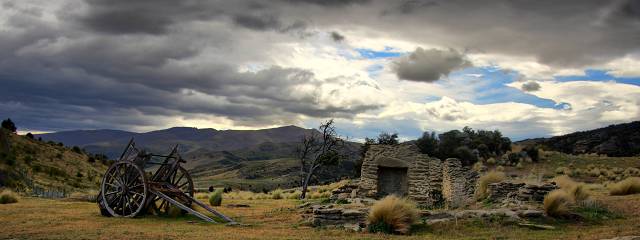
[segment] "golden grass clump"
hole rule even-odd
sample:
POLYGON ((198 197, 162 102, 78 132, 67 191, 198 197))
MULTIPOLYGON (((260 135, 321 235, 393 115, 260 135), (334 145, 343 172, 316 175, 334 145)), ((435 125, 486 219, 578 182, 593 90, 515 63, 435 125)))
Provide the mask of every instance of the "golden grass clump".
POLYGON ((551 192, 545 196, 543 203, 545 213, 549 216, 556 217, 564 217, 570 214, 569 208, 572 201, 571 196, 564 190, 559 189, 551 192))
POLYGON ((483 170, 485 166, 483 165, 482 161, 479 161, 475 163, 472 168, 474 171, 479 172, 483 170))
POLYGON ((271 192, 270 193, 271 198, 274 199, 281 199, 285 198, 283 196, 283 190, 281 189, 276 189, 271 192))
POLYGON ((492 157, 488 159, 487 159, 486 163, 489 165, 495 165, 496 163, 496 159, 492 157))
POLYGON ((577 185, 577 182, 576 182, 568 176, 566 175, 562 175, 554 178, 552 180, 556 185, 562 189, 568 189, 572 188, 577 185))
POLYGON ((631 177, 623 180, 619 182, 615 183, 609 185, 609 193, 612 195, 628 195, 633 194, 640 193, 640 177, 631 177))
POLYGON ((14 192, 10 190, 3 190, 0 194, 0 204, 6 204, 15 203, 19 201, 19 199, 18 195, 14 192))
POLYGON ((496 171, 490 171, 484 175, 479 178, 478 183, 478 187, 476 190, 476 198, 478 199, 482 199, 486 198, 488 193, 487 194, 488 186, 489 184, 494 183, 503 182, 506 177, 505 173, 504 172, 496 171))
POLYGON ((552 181, 570 196, 572 202, 582 202, 590 197, 590 192, 586 188, 586 186, 582 183, 577 182, 565 175, 555 177, 552 181))
POLYGON ((297 190, 287 195, 287 199, 299 199, 301 196, 302 192, 299 190, 297 190))
POLYGON ((375 203, 371 208, 367 220, 368 228, 370 232, 380 232, 402 234, 408 234, 412 226, 418 219, 418 211, 414 203, 404 198, 400 198, 394 195, 389 195, 375 203))

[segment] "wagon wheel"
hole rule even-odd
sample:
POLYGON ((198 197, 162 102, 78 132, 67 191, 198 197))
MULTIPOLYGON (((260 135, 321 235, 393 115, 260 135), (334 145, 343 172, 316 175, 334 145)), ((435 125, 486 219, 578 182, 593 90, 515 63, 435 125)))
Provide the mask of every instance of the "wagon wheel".
POLYGON ((101 187, 101 195, 104 207, 112 216, 121 217, 133 217, 138 215, 144 208, 148 193, 148 189, 144 172, 141 168, 132 162, 128 161, 122 161, 114 164, 108 169, 104 176, 101 187))
MULTIPOLYGON (((172 185, 177 187, 183 192, 191 197, 194 197, 194 185, 191 177, 187 170, 180 165, 175 172, 169 177, 168 182, 172 185)), ((155 195, 150 206, 149 206, 156 214, 161 215, 168 215, 171 208, 171 204, 165 200, 155 195)), ((187 199, 180 199, 179 197, 178 201, 189 207, 192 205, 191 201, 187 199)), ((185 213, 185 211, 183 210, 180 212, 185 213)))

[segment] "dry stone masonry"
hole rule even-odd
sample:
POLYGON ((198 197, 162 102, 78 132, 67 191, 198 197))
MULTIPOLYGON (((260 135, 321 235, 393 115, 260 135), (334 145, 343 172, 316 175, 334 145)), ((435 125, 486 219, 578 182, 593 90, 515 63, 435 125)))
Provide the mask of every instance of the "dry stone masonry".
POLYGON ((458 159, 448 159, 443 162, 436 158, 432 158, 425 154, 421 154, 417 146, 412 143, 394 145, 371 145, 364 158, 358 192, 359 197, 370 197, 377 198, 392 194, 408 197, 420 205, 429 207, 445 203, 451 206, 462 206, 472 200, 478 175, 475 171, 463 166, 458 159))
POLYGON ((507 182, 501 182, 499 183, 493 183, 488 185, 488 195, 487 200, 496 203, 503 203, 508 201, 515 202, 535 202, 539 203, 543 202, 545 194, 558 188, 554 183, 547 183, 539 185, 531 184, 507 182))

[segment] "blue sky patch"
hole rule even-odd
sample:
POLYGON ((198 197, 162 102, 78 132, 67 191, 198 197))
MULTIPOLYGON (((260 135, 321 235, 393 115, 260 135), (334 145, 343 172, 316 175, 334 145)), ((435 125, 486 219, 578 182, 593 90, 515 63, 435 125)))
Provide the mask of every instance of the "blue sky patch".
POLYGON ((507 72, 503 71, 496 71, 496 67, 473 67, 451 73, 449 78, 451 82, 452 86, 470 86, 474 89, 473 98, 468 100, 475 104, 488 104, 510 102, 529 104, 542 108, 565 109, 571 109, 564 103, 558 103, 550 99, 542 98, 513 87, 506 85, 518 80, 520 76, 518 72, 512 71, 507 72), (474 77, 479 75, 483 77, 474 77))
POLYGON ((391 58, 398 57, 406 53, 402 52, 393 51, 393 48, 387 47, 382 51, 377 51, 370 49, 358 48, 354 49, 359 53, 361 57, 368 59, 391 58))
POLYGON ((579 81, 600 81, 598 82, 614 81, 618 83, 630 84, 640 86, 640 77, 616 77, 610 74, 609 74, 607 70, 593 69, 588 69, 584 71, 585 75, 578 75, 558 76, 554 76, 554 79, 560 82, 579 81))

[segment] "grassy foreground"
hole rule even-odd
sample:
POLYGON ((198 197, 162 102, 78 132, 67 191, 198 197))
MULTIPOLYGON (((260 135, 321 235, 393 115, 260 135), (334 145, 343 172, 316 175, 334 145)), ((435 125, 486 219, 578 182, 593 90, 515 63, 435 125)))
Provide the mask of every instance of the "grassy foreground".
POLYGON ((102 217, 94 203, 32 198, 22 198, 19 203, 0 205, 0 239, 188 239, 376 239, 387 239, 391 238, 408 239, 600 239, 618 236, 640 235, 640 194, 625 196, 598 196, 610 204, 611 208, 623 213, 624 218, 607 220, 597 223, 555 223, 556 230, 533 230, 513 225, 505 225, 498 222, 472 221, 461 221, 420 227, 410 236, 393 236, 377 234, 359 233, 336 229, 317 229, 300 225, 301 218, 296 208, 298 201, 285 199, 277 200, 234 200, 226 199, 218 210, 249 226, 226 226, 222 224, 214 224, 204 223, 195 218, 189 216, 178 218, 164 218, 152 216, 131 219, 102 217), (251 208, 228 208, 225 204, 248 203, 251 208))

